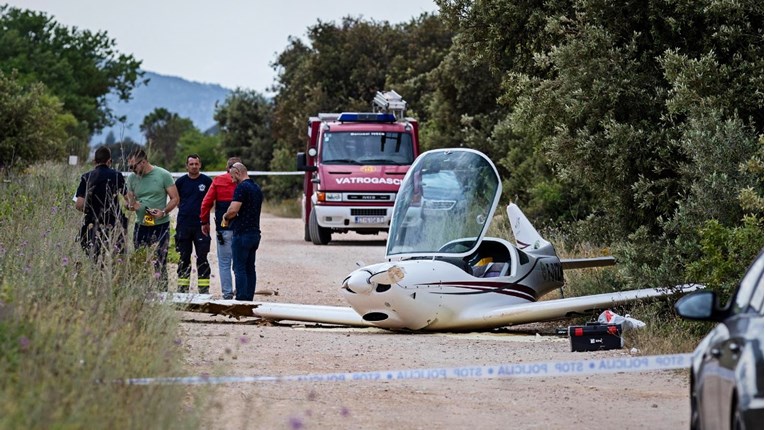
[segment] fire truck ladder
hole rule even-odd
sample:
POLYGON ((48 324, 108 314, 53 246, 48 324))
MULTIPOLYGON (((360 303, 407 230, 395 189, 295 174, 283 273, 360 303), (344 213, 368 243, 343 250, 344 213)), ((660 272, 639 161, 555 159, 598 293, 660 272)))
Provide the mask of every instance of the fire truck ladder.
POLYGON ((395 116, 397 120, 403 120, 406 108, 406 104, 401 95, 392 90, 383 93, 379 91, 375 95, 372 106, 373 112, 378 112, 391 113, 395 116))

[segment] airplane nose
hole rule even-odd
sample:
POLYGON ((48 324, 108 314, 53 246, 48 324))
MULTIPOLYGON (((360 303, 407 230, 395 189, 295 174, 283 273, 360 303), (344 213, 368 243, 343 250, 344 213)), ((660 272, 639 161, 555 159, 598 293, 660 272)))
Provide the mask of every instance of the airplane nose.
POLYGON ((373 287, 372 283, 369 280, 371 275, 368 271, 364 270, 357 270, 351 274, 346 282, 348 289, 357 294, 367 294, 372 291, 373 287))
POLYGON ((370 282, 377 284, 385 284, 390 285, 395 284, 399 282, 404 279, 406 273, 403 267, 396 265, 392 265, 385 270, 373 274, 370 278, 370 282))

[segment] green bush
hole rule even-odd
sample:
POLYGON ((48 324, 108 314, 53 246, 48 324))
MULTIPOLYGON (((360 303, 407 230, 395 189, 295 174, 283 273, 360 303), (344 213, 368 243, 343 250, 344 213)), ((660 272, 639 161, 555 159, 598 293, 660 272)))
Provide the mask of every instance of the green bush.
POLYGON ((700 256, 697 260, 689 262, 686 269, 689 278, 697 279, 708 287, 717 291, 721 294, 721 300, 727 299, 732 293, 746 270, 762 247, 763 219, 756 216, 746 216, 741 226, 733 227, 725 227, 715 220, 707 221, 699 231, 699 250, 700 256))

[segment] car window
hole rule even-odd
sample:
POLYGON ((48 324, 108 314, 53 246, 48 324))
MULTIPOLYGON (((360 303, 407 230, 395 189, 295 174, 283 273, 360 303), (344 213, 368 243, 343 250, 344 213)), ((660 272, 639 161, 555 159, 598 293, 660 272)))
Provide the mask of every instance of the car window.
MULTIPOLYGON (((763 255, 762 252, 750 267, 748 271, 742 280, 740 285, 736 293, 732 311, 736 314, 743 312, 747 312, 750 308, 750 305, 753 301, 753 295, 755 295, 755 290, 760 289, 760 306, 762 302, 762 288, 757 288, 760 284, 762 280, 763 270, 763 255)), ((761 310, 761 305, 760 308, 754 310, 761 310)))
POLYGON ((762 317, 763 313, 763 280, 762 275, 757 282, 757 285, 750 301, 750 309, 754 312, 758 312, 762 317))

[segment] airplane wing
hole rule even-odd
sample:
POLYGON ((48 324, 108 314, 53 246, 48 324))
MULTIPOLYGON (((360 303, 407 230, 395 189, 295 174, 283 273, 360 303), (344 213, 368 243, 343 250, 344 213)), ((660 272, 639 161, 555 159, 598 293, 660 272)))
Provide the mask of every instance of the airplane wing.
POLYGON ((258 317, 272 321, 280 321, 285 320, 360 327, 374 327, 368 322, 363 320, 359 314, 349 307, 313 305, 269 302, 255 302, 231 300, 213 300, 210 294, 189 294, 177 293, 164 299, 171 301, 181 310, 230 316, 235 318, 246 317, 258 317))
POLYGON ((209 313, 213 315, 224 315, 237 318, 253 316, 252 309, 258 306, 260 302, 248 302, 232 300, 213 300, 212 295, 208 294, 176 293, 161 293, 160 300, 171 302, 180 310, 204 313, 209 313))
POLYGON ((637 300, 670 295, 678 293, 686 293, 704 288, 704 286, 696 284, 688 284, 666 289, 656 289, 652 288, 617 292, 535 302, 510 306, 489 311, 484 310, 480 315, 464 315, 465 326, 470 326, 472 322, 481 326, 501 326, 553 320, 572 317, 592 311, 606 309, 615 305, 626 303, 637 300))
POLYGON ((286 320, 351 326, 358 327, 374 327, 374 325, 362 319, 360 315, 352 308, 348 307, 295 304, 267 302, 269 303, 262 303, 252 311, 253 315, 264 319, 277 321, 286 320))
MULTIPOLYGON (((460 315, 458 325, 441 329, 458 330, 481 329, 569 318, 632 301, 689 292, 704 288, 697 284, 688 284, 665 289, 644 289, 609 293, 512 305, 491 310, 483 309, 472 311, 468 310, 460 315)), ((235 317, 258 317, 272 321, 295 321, 358 327, 376 327, 364 320, 350 307, 314 305, 268 302, 248 302, 232 300, 211 300, 209 295, 194 295, 197 297, 173 297, 172 301, 180 308, 184 310, 227 315, 235 317)))
POLYGON ((616 264, 615 258, 610 256, 605 257, 583 258, 571 259, 567 259, 561 258, 560 260, 563 270, 597 267, 611 266, 616 264))

